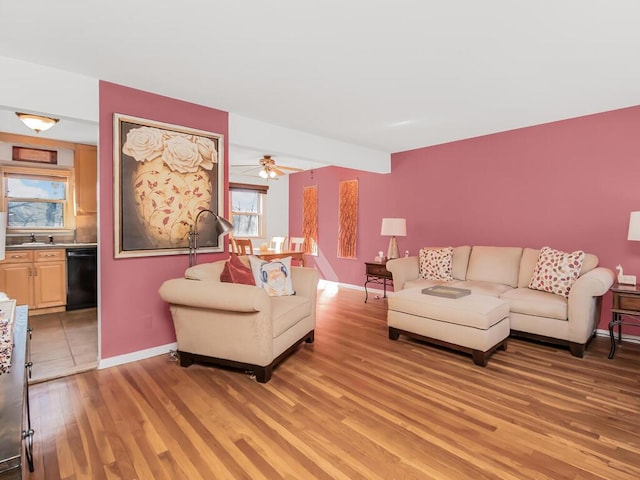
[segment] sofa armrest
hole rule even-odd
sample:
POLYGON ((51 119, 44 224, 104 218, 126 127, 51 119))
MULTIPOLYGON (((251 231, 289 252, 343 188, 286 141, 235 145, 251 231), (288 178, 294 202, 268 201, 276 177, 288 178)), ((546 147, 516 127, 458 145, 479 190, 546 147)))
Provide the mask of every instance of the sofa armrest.
POLYGON ((603 267, 598 267, 580 276, 576 281, 571 288, 568 300, 569 341, 584 344, 592 334, 600 320, 600 302, 598 297, 602 297, 610 288, 614 281, 614 273, 610 269, 603 267))
POLYGON ((268 294, 263 288, 249 285, 237 284, 208 280, 196 280, 181 278, 166 280, 160 287, 159 292, 161 298, 169 304, 190 306, 199 308, 250 313, 264 311, 270 312, 271 305, 268 294))
POLYGON ((399 291, 404 289, 405 282, 419 278, 419 261, 417 256, 413 256, 411 257, 405 257, 389 260, 386 264, 386 269, 392 273, 394 291, 399 291))

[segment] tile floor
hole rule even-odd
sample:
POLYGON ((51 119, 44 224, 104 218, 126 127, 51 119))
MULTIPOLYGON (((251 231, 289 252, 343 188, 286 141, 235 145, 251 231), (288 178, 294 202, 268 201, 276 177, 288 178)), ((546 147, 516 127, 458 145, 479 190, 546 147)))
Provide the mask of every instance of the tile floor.
POLYGON ((29 324, 33 329, 31 344, 31 359, 33 363, 31 383, 36 383, 97 368, 98 348, 97 309, 93 308, 42 315, 30 316, 29 324))

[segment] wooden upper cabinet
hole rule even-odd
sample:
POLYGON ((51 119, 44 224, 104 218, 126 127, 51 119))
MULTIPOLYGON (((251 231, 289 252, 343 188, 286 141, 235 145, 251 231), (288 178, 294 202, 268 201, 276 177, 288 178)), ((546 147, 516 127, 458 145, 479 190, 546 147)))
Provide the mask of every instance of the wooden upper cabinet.
POLYGON ((93 146, 77 144, 75 150, 74 157, 76 204, 77 212, 81 214, 97 213, 97 148, 93 146))

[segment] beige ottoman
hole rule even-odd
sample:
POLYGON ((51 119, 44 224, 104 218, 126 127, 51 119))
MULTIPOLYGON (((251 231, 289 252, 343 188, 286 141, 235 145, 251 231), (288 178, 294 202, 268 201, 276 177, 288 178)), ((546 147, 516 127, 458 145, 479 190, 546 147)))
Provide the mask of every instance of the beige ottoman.
POLYGON ((393 293, 389 296, 387 319, 390 339, 397 340, 400 334, 471 354, 476 365, 486 366, 490 355, 498 348, 506 350, 508 337, 510 332, 509 315, 509 304, 495 297, 473 294, 456 299, 451 299, 422 294, 422 288, 412 288, 393 293))

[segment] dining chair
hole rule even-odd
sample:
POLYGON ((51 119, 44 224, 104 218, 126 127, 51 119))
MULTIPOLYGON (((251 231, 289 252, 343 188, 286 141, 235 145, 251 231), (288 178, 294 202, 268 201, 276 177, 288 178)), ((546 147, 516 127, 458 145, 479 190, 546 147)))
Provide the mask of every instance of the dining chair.
POLYGON ((305 237, 291 237, 290 240, 289 246, 289 250, 298 252, 303 250, 304 238, 305 237))
POLYGON ((233 252, 237 255, 249 255, 249 254, 253 255, 253 246, 250 239, 232 238, 232 246, 233 252))
POLYGON ((275 237, 271 237, 269 248, 276 251, 280 251, 285 249, 287 236, 273 236, 275 237))

